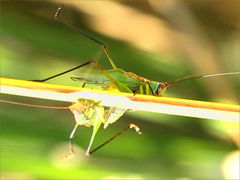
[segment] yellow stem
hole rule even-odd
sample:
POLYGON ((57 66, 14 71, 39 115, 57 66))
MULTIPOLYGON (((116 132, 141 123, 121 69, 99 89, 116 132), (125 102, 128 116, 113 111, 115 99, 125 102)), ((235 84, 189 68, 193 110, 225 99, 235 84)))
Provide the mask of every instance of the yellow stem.
POLYGON ((90 99, 96 101, 101 101, 100 105, 111 107, 111 106, 128 109, 143 111, 153 112, 177 115, 193 117, 211 119, 218 120, 239 121, 240 111, 240 105, 235 105, 191 100, 175 98, 165 97, 158 97, 146 95, 134 95, 130 93, 125 93, 113 91, 106 91, 97 89, 83 88, 79 87, 62 85, 46 83, 35 82, 23 80, 19 80, 6 78, 0 78, 0 84, 1 93, 6 94, 30 97, 53 100, 71 102, 75 102, 77 99, 82 98, 90 99))

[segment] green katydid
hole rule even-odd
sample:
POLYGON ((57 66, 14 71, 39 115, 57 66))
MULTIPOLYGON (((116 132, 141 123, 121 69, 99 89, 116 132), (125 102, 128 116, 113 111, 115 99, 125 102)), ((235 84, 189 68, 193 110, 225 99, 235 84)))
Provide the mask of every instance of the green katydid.
POLYGON ((95 84, 105 89, 111 88, 123 92, 138 94, 152 95, 157 96, 162 96, 168 87, 176 83, 192 79, 201 78, 229 75, 240 74, 240 72, 219 73, 215 74, 211 74, 191 76, 184 77, 170 82, 159 82, 150 80, 140 76, 131 72, 127 72, 122 69, 118 68, 117 67, 114 62, 110 55, 108 50, 105 44, 100 41, 81 31, 62 19, 59 21, 59 16, 62 9, 63 5, 58 8, 55 14, 55 19, 60 22, 74 30, 78 32, 87 38, 100 45, 107 57, 113 69, 105 70, 95 61, 90 61, 68 70, 50 77, 40 80, 36 80, 39 82, 43 82, 57 77, 90 64, 94 65, 100 72, 89 74, 87 78, 83 77, 71 77, 72 81, 73 80, 84 82, 84 84, 95 84))

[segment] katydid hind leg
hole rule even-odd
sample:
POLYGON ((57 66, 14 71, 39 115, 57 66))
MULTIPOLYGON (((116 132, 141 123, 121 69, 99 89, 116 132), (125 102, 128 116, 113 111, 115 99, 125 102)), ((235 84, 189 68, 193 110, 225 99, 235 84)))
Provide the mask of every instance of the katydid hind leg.
POLYGON ((61 18, 60 20, 59 16, 60 18, 60 12, 62 11, 63 7, 63 5, 59 7, 58 8, 56 11, 54 16, 56 20, 57 21, 67 26, 77 32, 84 36, 90 40, 96 43, 101 46, 102 49, 106 55, 113 69, 116 69, 117 67, 114 62, 110 55, 110 54, 106 45, 102 42, 93 37, 77 28, 63 19, 61 18))
POLYGON ((60 73, 58 73, 49 77, 39 80, 32 80, 30 81, 40 82, 44 82, 55 78, 68 73, 80 68, 92 63, 94 61, 89 61, 85 63, 84 63, 73 68, 72 68, 60 73))
MULTIPOLYGON (((107 57, 113 69, 115 69, 117 68, 114 62, 109 53, 108 49, 105 44, 89 35, 70 24, 64 20, 62 18, 61 20, 59 19, 60 13, 62 10, 64 6, 63 4, 62 6, 58 7, 54 15, 55 19, 59 22, 60 22, 74 30, 78 32, 82 35, 96 43, 100 45, 107 57)), ((47 78, 46 78, 39 80, 30 80, 33 81, 40 82, 44 82, 49 80, 60 76, 68 73, 80 68, 93 62, 94 61, 91 61, 87 62, 78 66, 65 71, 54 75, 47 78)))
POLYGON ((123 134, 130 129, 134 128, 136 132, 140 135, 142 133, 139 127, 136 125, 132 123, 130 124, 125 128, 116 134, 106 141, 100 145, 96 147, 96 148, 91 151, 90 151, 88 155, 91 155, 92 154, 107 144, 116 138, 123 134))

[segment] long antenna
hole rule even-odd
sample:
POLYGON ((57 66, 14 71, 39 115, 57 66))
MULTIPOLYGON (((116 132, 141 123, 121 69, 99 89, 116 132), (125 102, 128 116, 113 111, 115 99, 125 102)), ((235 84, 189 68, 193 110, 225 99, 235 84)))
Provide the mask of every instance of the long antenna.
POLYGON ((18 105, 32 107, 38 108, 53 109, 69 109, 69 107, 67 106, 52 106, 38 105, 31 104, 25 103, 15 102, 6 100, 0 99, 0 102, 5 103, 18 105))
POLYGON ((116 69, 117 67, 114 62, 110 55, 108 50, 105 44, 102 42, 94 38, 82 31, 81 31, 77 28, 70 24, 64 20, 63 19, 59 20, 59 17, 60 13, 64 6, 64 4, 62 5, 57 9, 55 14, 54 16, 56 20, 57 21, 62 23, 74 30, 78 32, 87 38, 91 40, 100 45, 108 58, 109 61, 113 69, 116 69))
POLYGON ((201 78, 206 78, 219 76, 232 75, 236 75, 240 74, 240 72, 228 72, 226 73, 220 73, 210 74, 200 75, 188 76, 174 80, 174 81, 167 82, 168 85, 172 85, 180 82, 194 79, 201 78))

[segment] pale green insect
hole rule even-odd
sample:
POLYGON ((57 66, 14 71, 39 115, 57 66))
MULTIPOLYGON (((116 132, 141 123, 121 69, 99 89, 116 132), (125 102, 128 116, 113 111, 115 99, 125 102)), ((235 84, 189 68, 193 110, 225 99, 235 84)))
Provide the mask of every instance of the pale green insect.
POLYGON ((100 105, 101 102, 97 102, 93 100, 81 98, 76 101, 76 102, 69 106, 49 106, 29 104, 27 103, 16 102, 0 99, 0 102, 5 103, 18 105, 38 108, 53 109, 66 109, 70 110, 73 114, 75 119, 75 126, 72 131, 69 138, 69 143, 70 153, 64 156, 63 158, 66 159, 73 157, 75 153, 74 151, 72 142, 73 138, 78 126, 94 127, 93 128, 93 130, 91 138, 86 152, 85 155, 90 155, 97 150, 128 130, 129 129, 134 128, 138 134, 141 134, 140 128, 136 125, 134 124, 130 124, 124 129, 99 146, 92 150, 91 149, 94 139, 101 125, 103 124, 104 129, 108 127, 108 125, 113 123, 119 119, 124 113, 125 109, 118 108, 112 107, 105 107, 100 105))
MULTIPOLYGON (((96 134, 101 124, 104 124, 104 128, 107 128, 109 124, 111 124, 118 120, 120 116, 122 116, 125 111, 125 110, 119 108, 107 107, 106 107, 99 105, 100 103, 93 100, 85 99, 78 99, 77 102, 73 103, 69 108, 74 115, 76 123, 75 126, 70 135, 70 154, 65 156, 65 158, 69 158, 74 155, 74 152, 72 144, 72 140, 76 131, 77 127, 80 126, 93 127, 93 130, 89 145, 85 154, 88 155, 93 154, 91 153, 97 150, 90 151, 96 134)), ((135 129, 140 135, 140 130, 136 125, 132 124, 130 124, 129 128, 135 128, 135 129)), ((99 145, 102 146, 104 145, 99 145)))

